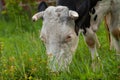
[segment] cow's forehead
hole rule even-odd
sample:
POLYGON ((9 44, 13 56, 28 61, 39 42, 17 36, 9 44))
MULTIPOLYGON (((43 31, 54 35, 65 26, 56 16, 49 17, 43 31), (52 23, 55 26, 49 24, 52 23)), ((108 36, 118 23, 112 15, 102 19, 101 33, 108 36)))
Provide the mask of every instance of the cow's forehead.
POLYGON ((49 7, 45 10, 43 18, 44 18, 43 23, 41 34, 43 34, 47 36, 52 36, 57 38, 57 37, 61 38, 59 37, 62 36, 69 34, 71 32, 73 32, 75 23, 74 24, 74 20, 71 19, 71 20, 68 19, 69 13, 69 9, 68 8, 64 6, 60 6, 54 7, 55 6, 51 6, 49 7))
POLYGON ((46 9, 43 17, 45 18, 43 19, 55 19, 53 18, 57 19, 55 18, 61 18, 69 16, 69 9, 68 8, 64 6, 60 6, 54 7, 55 6, 51 6, 46 9))
POLYGON ((44 21, 42 28, 42 33, 48 35, 65 35, 66 33, 66 36, 68 32, 69 33, 73 31, 74 29, 74 22, 72 27, 72 25, 67 25, 66 23, 56 22, 47 22, 45 23, 44 21))

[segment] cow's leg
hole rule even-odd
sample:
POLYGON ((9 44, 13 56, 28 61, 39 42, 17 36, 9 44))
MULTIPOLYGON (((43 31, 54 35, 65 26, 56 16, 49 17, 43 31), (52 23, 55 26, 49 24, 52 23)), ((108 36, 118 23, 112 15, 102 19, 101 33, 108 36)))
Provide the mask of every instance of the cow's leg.
POLYGON ((107 30, 108 37, 110 48, 111 51, 114 47, 114 40, 111 33, 110 32, 111 19, 111 13, 109 13, 104 17, 106 32, 107 30))
POLYGON ((120 27, 115 27, 117 28, 113 28, 111 31, 112 35, 114 39, 114 46, 118 54, 119 53, 120 55, 120 27))
POLYGON ((114 48, 114 40, 112 34, 110 34, 110 41, 109 46, 110 44, 110 50, 113 50, 114 48))
POLYGON ((99 48, 101 47, 100 43, 96 34, 96 30, 97 31, 99 26, 91 26, 92 31, 94 32, 94 37, 95 35, 94 39, 95 37, 96 47, 99 48))
MULTIPOLYGON (((119 17, 120 16, 119 13, 115 12, 113 12, 112 15, 110 15, 111 18, 109 27, 110 29, 111 39, 112 37, 111 41, 112 39, 111 44, 112 44, 111 49, 113 46, 116 51, 116 56, 117 60, 120 60, 120 30, 119 17)), ((109 20, 109 17, 107 17, 107 20, 109 20)))
POLYGON ((92 30, 91 28, 87 28, 86 31, 86 35, 85 33, 84 38, 88 47, 89 47, 91 54, 92 60, 94 60, 98 55, 96 47, 96 43, 98 39, 97 39, 96 35, 92 30))
POLYGON ((101 46, 97 36, 95 32, 94 35, 95 33, 95 40, 97 48, 100 48, 101 46))
POLYGON ((100 62, 98 61, 100 61, 98 53, 96 47, 96 43, 98 40, 96 36, 96 35, 91 28, 87 28, 86 30, 86 34, 84 36, 85 41, 91 53, 92 61, 92 67, 94 72, 96 69, 97 68, 100 66, 100 62))
POLYGON ((114 49, 116 50, 116 56, 115 54, 117 61, 120 61, 120 27, 117 27, 113 29, 112 28, 111 32, 113 39, 112 37, 114 49))
POLYGON ((110 33, 111 42, 110 43, 110 48, 113 48, 114 47, 118 54, 119 52, 120 54, 120 31, 119 18, 119 13, 115 12, 111 13, 108 13, 105 17, 105 21, 109 29, 110 33))

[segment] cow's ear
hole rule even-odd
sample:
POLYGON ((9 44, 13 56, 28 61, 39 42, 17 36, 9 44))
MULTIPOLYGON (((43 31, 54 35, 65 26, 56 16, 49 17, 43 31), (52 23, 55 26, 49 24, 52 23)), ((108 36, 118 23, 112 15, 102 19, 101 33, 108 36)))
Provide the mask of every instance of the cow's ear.
POLYGON ((43 18, 44 12, 44 11, 40 12, 39 12, 33 15, 32 19, 34 22, 41 18, 43 18))
POLYGON ((69 12, 69 18, 76 20, 79 16, 80 15, 76 12, 71 10, 69 12))
POLYGON ((44 11, 48 6, 46 2, 45 1, 41 1, 38 7, 38 12, 44 11))

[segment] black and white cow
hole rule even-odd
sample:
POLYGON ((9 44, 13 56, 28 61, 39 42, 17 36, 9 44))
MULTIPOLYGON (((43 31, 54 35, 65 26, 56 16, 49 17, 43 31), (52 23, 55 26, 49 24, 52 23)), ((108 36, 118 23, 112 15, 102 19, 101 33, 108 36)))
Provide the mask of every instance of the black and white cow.
POLYGON ((37 21, 39 18, 43 18, 43 24, 40 36, 44 43, 46 47, 47 53, 50 58, 50 68, 54 71, 63 70, 67 68, 70 63, 72 59, 72 57, 74 52, 77 47, 79 37, 78 36, 80 31, 83 30, 83 35, 84 33, 85 40, 91 52, 91 55, 93 60, 97 58, 98 54, 96 49, 96 45, 98 41, 96 35, 90 27, 90 23, 91 17, 89 13, 95 13, 95 12, 94 8, 98 1, 101 1, 99 0, 81 0, 83 1, 77 0, 58 0, 57 3, 58 6, 56 7, 51 6, 47 8, 47 6, 41 5, 43 6, 42 11, 37 13, 32 17, 33 21, 37 21))
POLYGON ((112 49, 112 47, 114 47, 116 51, 116 52, 120 54, 120 0, 103 0, 100 2, 98 2, 94 8, 96 12, 93 14, 91 14, 91 19, 90 21, 91 25, 90 27, 95 31, 97 31, 101 21, 102 21, 105 16, 105 22, 106 22, 110 32, 111 43, 109 44, 111 44, 110 48, 112 49), (96 19, 93 18, 96 16, 96 19))

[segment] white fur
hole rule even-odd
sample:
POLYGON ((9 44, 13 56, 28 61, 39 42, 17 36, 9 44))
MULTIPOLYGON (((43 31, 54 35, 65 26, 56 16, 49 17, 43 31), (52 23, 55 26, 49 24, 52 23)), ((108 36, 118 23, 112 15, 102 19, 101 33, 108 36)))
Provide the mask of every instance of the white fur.
POLYGON ((44 15, 42 16, 41 17, 41 12, 34 15, 33 18, 34 19, 36 20, 34 21, 38 20, 38 18, 43 17, 43 25, 42 27, 40 36, 42 40, 44 40, 48 56, 49 56, 49 66, 52 71, 58 71, 68 69, 68 65, 71 63, 73 54, 75 50, 77 47, 78 41, 78 37, 75 32, 74 30, 75 26, 75 21, 74 21, 78 16, 77 12, 69 10, 67 7, 63 6, 59 6, 55 7, 51 6, 49 7, 44 11, 44 15), (66 43, 67 36, 70 36, 70 40, 67 42, 66 43), (35 18, 37 17, 37 19, 35 18))

